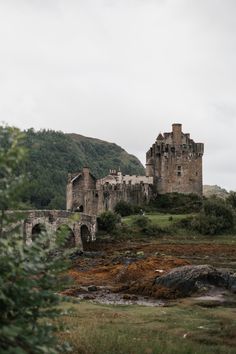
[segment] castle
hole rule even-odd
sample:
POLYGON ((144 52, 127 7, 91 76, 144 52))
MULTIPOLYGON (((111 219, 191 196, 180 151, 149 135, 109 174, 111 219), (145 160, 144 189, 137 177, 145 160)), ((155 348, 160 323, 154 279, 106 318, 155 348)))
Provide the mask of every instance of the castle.
POLYGON ((172 125, 172 132, 159 134, 155 142, 146 154, 146 176, 134 176, 124 175, 119 171, 111 170, 109 175, 101 179, 96 179, 90 172, 89 167, 84 167, 82 171, 68 175, 67 192, 67 210, 83 212, 90 215, 97 215, 106 210, 113 210, 118 201, 124 200, 134 205, 142 205, 149 202, 149 200, 159 194, 175 192, 190 194, 191 192, 202 196, 202 158, 204 151, 204 144, 200 143, 196 143, 190 138, 190 134, 184 134, 182 131, 182 125, 176 123, 172 125))

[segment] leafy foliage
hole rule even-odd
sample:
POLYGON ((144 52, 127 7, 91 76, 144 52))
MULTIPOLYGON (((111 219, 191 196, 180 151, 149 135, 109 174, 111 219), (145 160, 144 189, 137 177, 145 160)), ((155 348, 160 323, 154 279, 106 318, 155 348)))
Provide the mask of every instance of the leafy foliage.
POLYGON ((204 201, 202 209, 199 214, 183 219, 175 225, 181 227, 191 230, 196 231, 202 234, 209 235, 214 235, 226 232, 232 230, 235 222, 234 217, 234 213, 232 207, 228 204, 222 198, 213 197, 204 201))
POLYGON ((115 230, 116 229, 116 225, 120 222, 120 216, 117 214, 110 211, 106 211, 106 212, 101 213, 99 217, 98 218, 98 225, 99 229, 104 231, 111 232, 115 230))
POLYGON ((17 128, 5 126, 1 126, 0 129, 0 212, 0 236, 2 235, 2 231, 8 218, 5 212, 9 209, 14 209, 19 205, 19 201, 21 197, 21 193, 25 179, 24 175, 20 173, 24 167, 24 162, 26 155, 26 151, 23 145, 23 135, 17 128))
MULTIPOLYGON (((60 260, 55 257, 50 258, 50 250, 45 250, 46 234, 36 238, 32 245, 25 244, 22 236, 17 233, 17 225, 21 227, 21 220, 17 218, 14 212, 6 214, 6 210, 17 206, 18 193, 24 180, 19 172, 22 168, 25 152, 22 146, 22 135, 16 128, 2 127, 0 131, 0 165, 1 169, 0 180, 1 235, 0 240, 0 267, 1 271, 0 280, 0 354, 57 354, 62 347, 57 347, 54 333, 56 329, 50 320, 55 318, 59 313, 56 308, 60 300, 59 296, 54 291, 58 285, 58 272, 62 270, 60 260), (11 215, 10 221, 8 215, 11 215)), ((65 345, 63 353, 69 348, 65 345)))
POLYGON ((125 201, 121 200, 122 201, 119 201, 116 205, 114 209, 116 213, 117 213, 123 217, 126 216, 132 215, 134 212, 134 207, 129 203, 125 201))
POLYGON ((6 210, 14 207, 19 200, 19 187, 22 183, 23 176, 19 173, 19 167, 23 168, 23 163, 26 153, 26 152, 23 146, 23 134, 16 128, 5 126, 0 128, 0 210, 6 210))
POLYGON ((193 226, 199 231, 203 234, 209 234, 213 235, 219 233, 232 229, 234 225, 234 215, 231 207, 226 204, 223 200, 217 198, 213 198, 204 202, 203 209, 199 215, 193 222, 193 226))
POLYGON ((149 207, 154 210, 158 211, 171 213, 175 214, 188 213, 196 212, 200 211, 202 206, 203 200, 201 197, 195 194, 170 193, 166 193, 166 194, 157 195, 155 199, 151 201, 149 207))
POLYGON ((0 350, 1 354, 20 353, 51 354, 59 352, 59 346, 56 350, 56 338, 54 332, 58 329, 52 325, 52 320, 60 314, 56 307, 61 300, 58 295, 54 292, 58 285, 58 278, 56 275, 61 269, 61 264, 59 260, 55 260, 55 256, 51 261, 48 252, 44 248, 45 241, 44 237, 39 238, 30 246, 23 243, 21 237, 12 234, 10 238, 0 239, 0 266, 1 270, 0 285, 0 350))
POLYGON ((148 226, 149 224, 150 226, 150 222, 149 218, 143 215, 138 215, 140 216, 136 216, 133 221, 133 224, 134 226, 138 226, 140 228, 144 228, 148 226))
MULTIPOLYGON (((138 232, 142 232, 144 234, 148 236, 157 236, 165 234, 167 232, 167 228, 164 228, 158 225, 154 225, 148 217, 143 215, 138 215, 140 216, 135 216, 135 217, 132 224, 134 228, 138 228, 138 232)), ((170 234, 169 230, 168 231, 170 234)))
POLYGON ((120 147, 115 144, 74 134, 66 134, 50 130, 43 130, 36 132, 32 129, 25 132, 25 145, 29 151, 29 157, 25 168, 30 175, 30 182, 25 188, 23 196, 24 201, 30 203, 31 207, 39 209, 65 209, 66 202, 65 197, 67 174, 79 171, 84 166, 89 166, 93 175, 98 178, 107 175, 110 169, 120 167, 122 171, 127 174, 144 174, 143 167, 137 158, 127 153, 120 147))
POLYGON ((226 199, 226 202, 230 205, 235 209, 236 209, 236 192, 231 191, 226 199))

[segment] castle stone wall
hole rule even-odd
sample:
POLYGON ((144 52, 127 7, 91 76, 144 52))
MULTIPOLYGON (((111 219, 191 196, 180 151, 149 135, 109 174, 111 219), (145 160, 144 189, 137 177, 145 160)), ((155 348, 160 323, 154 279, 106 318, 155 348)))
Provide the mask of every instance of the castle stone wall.
POLYGON ((188 193, 194 193, 202 195, 202 158, 204 151, 204 145, 201 143, 196 143, 191 139, 189 134, 183 134, 181 124, 173 124, 173 128, 171 133, 165 133, 158 136, 156 141, 148 151, 146 157, 146 172, 147 176, 152 176, 154 179, 154 187, 156 191, 161 194, 173 192, 188 193))
POLYGON ((167 132, 158 136, 155 142, 148 151, 146 155, 146 176, 136 176, 122 175, 121 171, 110 170, 110 174, 101 179, 97 180, 93 177, 88 168, 84 168, 82 172, 68 175, 67 194, 67 209, 73 211, 80 211, 92 215, 97 215, 107 210, 114 210, 115 205, 121 200, 126 201, 134 205, 142 205, 149 202, 151 198, 156 196, 157 192, 161 194, 174 192, 185 193, 195 193, 202 196, 202 158, 204 151, 204 145, 201 143, 196 143, 190 138, 190 134, 183 134, 181 124, 172 124, 172 132, 167 132))

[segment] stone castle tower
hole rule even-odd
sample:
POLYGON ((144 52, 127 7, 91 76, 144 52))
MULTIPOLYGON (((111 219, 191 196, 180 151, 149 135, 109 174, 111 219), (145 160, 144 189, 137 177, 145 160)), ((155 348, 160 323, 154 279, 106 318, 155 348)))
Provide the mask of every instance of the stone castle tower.
POLYGON ((160 194, 175 192, 184 193, 195 193, 202 196, 202 158, 204 151, 204 144, 200 143, 196 143, 190 138, 190 134, 184 134, 182 131, 182 125, 176 123, 172 125, 172 132, 161 134, 157 137, 156 141, 149 150, 146 155, 146 176, 153 177, 153 182, 155 191, 160 194))
POLYGON ((191 139, 189 134, 182 133, 182 128, 181 124, 173 124, 172 132, 168 133, 160 134, 146 155, 146 176, 124 175, 119 171, 111 170, 109 175, 97 180, 90 172, 88 167, 84 167, 82 171, 68 175, 67 190, 67 210, 82 212, 91 215, 98 215, 106 210, 114 210, 116 203, 122 200, 137 206, 141 206, 148 203, 151 199, 156 197, 157 193, 161 194, 174 192, 185 193, 194 193, 202 196, 202 158, 205 146, 201 143, 196 143, 191 139))

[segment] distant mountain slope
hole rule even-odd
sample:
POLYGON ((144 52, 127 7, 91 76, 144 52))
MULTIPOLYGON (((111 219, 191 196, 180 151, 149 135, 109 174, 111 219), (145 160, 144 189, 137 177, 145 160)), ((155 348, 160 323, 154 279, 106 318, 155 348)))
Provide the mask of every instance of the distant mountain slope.
POLYGON ((25 202, 38 209, 65 209, 65 200, 67 176, 68 172, 75 172, 82 169, 83 166, 89 166, 93 174, 98 178, 107 175, 111 168, 120 168, 123 173, 128 174, 144 174, 144 169, 140 161, 134 156, 129 154, 123 149, 115 144, 92 138, 88 138, 81 135, 73 134, 66 134, 50 130, 44 130, 36 132, 32 129, 25 131, 25 144, 29 152, 28 161, 26 165, 26 170, 30 176, 30 185, 25 187, 24 198, 25 202))
POLYGON ((220 186, 214 185, 204 185, 203 188, 203 194, 205 197, 209 197, 215 195, 218 197, 223 198, 223 199, 227 198, 229 194, 226 189, 221 188, 220 186))
POLYGON ((67 134, 74 142, 77 146, 80 151, 80 153, 87 165, 91 167, 92 172, 95 176, 99 178, 107 175, 110 169, 117 169, 120 167, 121 171, 125 174, 129 174, 144 175, 145 173, 144 169, 140 161, 134 156, 129 154, 123 149, 119 146, 114 143, 110 143, 94 138, 87 137, 77 134, 67 134))

